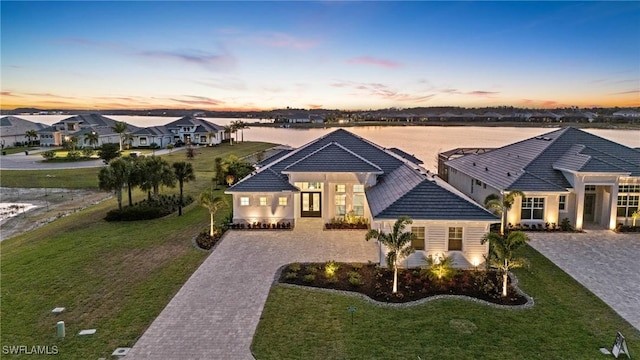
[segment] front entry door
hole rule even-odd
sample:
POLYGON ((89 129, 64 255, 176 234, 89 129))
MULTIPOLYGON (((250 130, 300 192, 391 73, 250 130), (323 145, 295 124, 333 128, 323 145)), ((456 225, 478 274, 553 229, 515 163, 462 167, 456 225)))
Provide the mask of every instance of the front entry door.
POLYGON ((317 192, 301 192, 301 217, 321 217, 321 193, 317 192))
POLYGON ((594 220, 595 210, 595 206, 596 194, 585 194, 584 203, 584 212, 583 221, 586 222, 593 222, 594 220))

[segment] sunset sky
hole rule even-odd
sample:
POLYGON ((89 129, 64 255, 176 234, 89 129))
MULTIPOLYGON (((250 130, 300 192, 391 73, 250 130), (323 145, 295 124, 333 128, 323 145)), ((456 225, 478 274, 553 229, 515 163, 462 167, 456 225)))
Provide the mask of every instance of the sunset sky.
POLYGON ((569 106, 640 106, 640 2, 197 2, 1 2, 1 108, 26 107, 69 109, 100 109, 193 108, 213 110, 264 110, 287 107, 361 110, 393 107, 444 106, 484 107, 504 105, 522 107, 550 108, 569 106))

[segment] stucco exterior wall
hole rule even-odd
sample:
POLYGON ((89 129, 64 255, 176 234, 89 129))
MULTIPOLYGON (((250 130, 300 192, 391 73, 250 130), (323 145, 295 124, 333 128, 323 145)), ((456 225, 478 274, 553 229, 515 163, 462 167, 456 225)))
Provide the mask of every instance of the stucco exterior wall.
POLYGON ((272 224, 280 222, 290 222, 293 226, 295 217, 294 208, 295 208, 294 193, 251 193, 233 194, 233 222, 239 224, 252 224, 258 222, 272 224), (287 205, 283 206, 279 204, 280 197, 287 198, 287 205), (249 201, 249 205, 241 205, 241 199, 246 197, 249 201), (260 204, 260 198, 266 198, 265 206, 260 204))

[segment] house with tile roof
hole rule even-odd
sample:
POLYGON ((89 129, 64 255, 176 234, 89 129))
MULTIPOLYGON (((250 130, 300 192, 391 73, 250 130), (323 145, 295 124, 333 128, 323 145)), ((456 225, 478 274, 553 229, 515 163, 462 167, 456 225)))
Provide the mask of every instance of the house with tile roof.
POLYGON ((453 255, 456 267, 472 267, 482 263, 488 250, 488 244, 481 244, 481 238, 488 232, 490 224, 498 222, 498 218, 449 185, 420 166, 421 161, 401 150, 384 148, 343 129, 338 129, 295 150, 282 152, 272 158, 264 160, 258 170, 227 189, 226 193, 231 194, 233 199, 233 222, 239 224, 273 224, 287 222, 294 224, 305 218, 316 218, 319 232, 323 225, 335 218, 343 218, 349 214, 366 219, 372 228, 390 232, 396 219, 401 216, 409 216, 414 220, 410 230, 419 238, 412 244, 417 252, 407 259, 406 265, 411 266, 421 265, 423 255, 438 254, 453 255))
POLYGON ((156 126, 138 130, 132 133, 133 141, 133 146, 142 148, 151 146, 154 142, 158 147, 163 148, 170 143, 175 144, 179 142, 184 144, 205 145, 216 145, 227 139, 227 135, 224 131, 224 127, 213 123, 206 120, 188 115, 162 126, 156 126))
MULTIPOLYGON (((78 139, 78 145, 82 147, 91 145, 85 137, 86 133, 94 133, 98 134, 98 142, 97 146, 107 143, 119 143, 120 135, 112 130, 117 121, 100 114, 91 113, 93 114, 81 114, 66 118, 50 126, 38 131, 41 141, 41 146, 60 146, 69 136, 76 136, 78 139)), ((128 124, 127 125, 129 134, 139 129, 138 127, 128 124)))
POLYGON ((533 225, 558 224, 566 217, 576 229, 581 229, 586 225, 614 229, 618 223, 630 224, 633 212, 637 211, 640 197, 640 151, 625 146, 572 127, 568 127, 481 153, 471 153, 445 162, 448 183, 482 205, 489 194, 503 195, 513 190, 519 190, 525 193, 525 199, 517 198, 506 218, 510 224, 533 225))
MULTIPOLYGON (((1 118, 0 119, 0 142, 2 145, 2 149, 15 146, 16 143, 23 143, 27 141, 25 135, 27 131, 32 130, 38 131, 47 127, 46 125, 34 122, 14 116, 6 116, 1 118)), ((39 135, 38 140, 41 139, 39 135)))

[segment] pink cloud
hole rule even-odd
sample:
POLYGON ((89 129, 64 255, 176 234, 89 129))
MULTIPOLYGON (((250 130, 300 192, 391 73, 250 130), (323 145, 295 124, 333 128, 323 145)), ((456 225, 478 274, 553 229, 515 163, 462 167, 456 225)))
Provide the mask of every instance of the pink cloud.
POLYGON ((473 91, 465 93, 468 95, 479 96, 490 96, 494 95, 499 94, 499 92, 485 91, 473 91))
POLYGON ((307 106, 312 109, 321 109, 323 105, 319 104, 308 104, 307 106))
POLYGON ((362 56, 346 60, 347 63, 352 64, 358 64, 371 65, 383 67, 388 68, 395 68, 403 66, 401 63, 396 62, 384 59, 376 58, 368 56, 362 56))
POLYGON ((0 95, 4 96, 8 96, 19 97, 19 95, 13 93, 8 91, 2 91, 1 93, 0 91, 0 95))
POLYGON ((223 101, 201 96, 184 95, 184 97, 189 99, 170 98, 172 101, 185 104, 203 106, 201 105, 212 106, 216 106, 224 104, 223 101))
POLYGON ((271 32, 258 35, 254 37, 254 41, 264 46, 272 47, 285 48, 292 48, 296 49, 301 50, 307 49, 315 47, 319 44, 319 40, 306 39, 302 39, 285 33, 275 32, 271 32))

